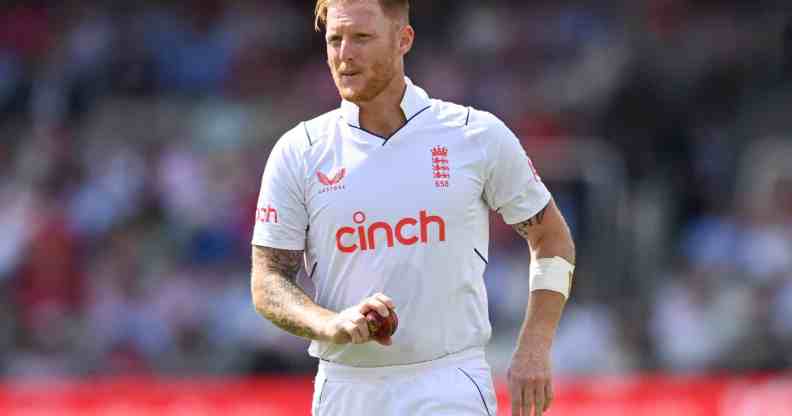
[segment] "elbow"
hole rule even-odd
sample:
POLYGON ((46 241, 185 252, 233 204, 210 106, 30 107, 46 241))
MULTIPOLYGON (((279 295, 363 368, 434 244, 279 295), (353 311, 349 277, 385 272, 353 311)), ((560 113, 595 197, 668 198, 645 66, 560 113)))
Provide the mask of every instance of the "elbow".
POLYGON ((254 290, 252 293, 251 299, 252 301, 252 305, 257 314, 262 315, 263 315, 263 304, 260 299, 256 294, 254 290))
POLYGON ((263 293, 261 289, 257 289, 257 285, 255 283, 255 277, 251 288, 251 297, 252 305, 257 314, 261 316, 266 318, 268 315, 268 311, 266 297, 263 293))
POLYGON ((268 320, 271 320, 272 314, 267 302, 260 298, 253 296, 253 306, 256 313, 261 317, 268 320))
POLYGON ((569 241, 569 245, 568 249, 570 254, 570 261, 573 265, 576 264, 577 259, 576 258, 576 247, 574 242, 570 237, 569 241))
POLYGON ((259 297, 257 297, 255 293, 252 296, 252 305, 257 314, 264 316, 264 311, 263 304, 260 300, 259 297))
POLYGON ((252 302, 255 312, 261 316, 267 318, 269 309, 265 297, 260 294, 254 293, 252 297, 252 302))
POLYGON ((543 236, 533 243, 529 243, 532 248, 532 256, 536 258, 543 258, 562 257, 574 265, 576 262, 576 245, 567 229, 563 232, 557 232, 543 236))
POLYGON ((564 223, 562 227, 559 227, 556 231, 554 240, 557 252, 571 263, 576 265, 576 246, 569 227, 564 223))

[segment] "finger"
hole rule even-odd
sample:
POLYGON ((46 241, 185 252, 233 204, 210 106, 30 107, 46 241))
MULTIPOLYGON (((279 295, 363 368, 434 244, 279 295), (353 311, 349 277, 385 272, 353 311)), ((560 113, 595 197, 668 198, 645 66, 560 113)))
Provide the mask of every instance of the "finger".
POLYGON ((354 344, 359 344, 359 335, 356 330, 357 326, 353 322, 347 321, 342 324, 342 328, 344 332, 349 338, 350 342, 354 344))
POLYGON ((370 297, 363 300, 359 305, 359 312, 364 315, 373 310, 379 314, 384 317, 389 314, 389 309, 385 303, 378 299, 374 297, 370 297))
POLYGON ((367 321, 365 316, 364 315, 364 314, 358 313, 350 314, 350 315, 348 319, 349 321, 350 322, 356 326, 361 326, 365 325, 367 321))
POLYGON ((522 388, 522 401, 521 408, 523 416, 532 416, 531 410, 533 406, 534 400, 534 391, 533 386, 529 385, 522 388))
POLYGON ((520 416, 521 412, 520 410, 522 407, 522 389, 521 385, 513 380, 511 376, 511 369, 507 374, 508 386, 510 395, 511 403, 511 415, 516 416, 520 416))
POLYGON ((551 380, 550 382, 549 380, 545 387, 545 400, 546 398, 545 404, 544 411, 547 411, 550 407, 554 399, 554 394, 552 384, 551 380))
MULTIPOLYGON (((358 320, 354 320, 356 321, 349 322, 349 332, 353 339, 353 344, 360 344, 364 343, 368 341, 368 335, 367 328, 364 334, 363 329, 366 325, 361 326, 358 320)), ((365 322, 365 318, 363 321, 365 322)))
POLYGON ((358 338, 356 343, 362 343, 367 342, 370 335, 366 318, 362 314, 356 313, 350 317, 349 323, 353 326, 353 329, 358 338))
MULTIPOLYGON (((522 410, 524 406, 524 398, 523 389, 521 385, 517 384, 517 387, 513 389, 512 396, 512 416, 519 416, 523 415, 522 410)), ((526 413, 524 416, 531 416, 526 413)))
POLYGON ((368 327, 368 323, 365 317, 363 317, 362 320, 356 321, 357 328, 361 336, 362 340, 362 342, 368 342, 371 336, 371 334, 368 327))
POLYGON ((390 310, 386 304, 380 300, 376 298, 370 298, 362 305, 361 310, 366 310, 362 313, 365 315, 369 310, 375 310, 381 317, 386 317, 390 314, 390 310))
POLYGON ((378 293, 373 296, 382 302, 389 308, 395 311, 396 307, 396 306, 393 300, 389 297, 388 296, 381 293, 378 293))
POLYGON ((535 389, 534 402, 535 416, 542 416, 545 408, 546 403, 545 394, 545 386, 540 383, 535 389))
POLYGON ((362 327, 356 326, 353 331, 355 332, 356 336, 356 344, 362 344, 368 341, 368 337, 367 335, 363 333, 363 329, 361 328, 362 327))
POLYGON ((341 344, 346 344, 351 343, 353 342, 352 337, 347 330, 346 330, 342 328, 337 334, 333 341, 334 343, 341 344))

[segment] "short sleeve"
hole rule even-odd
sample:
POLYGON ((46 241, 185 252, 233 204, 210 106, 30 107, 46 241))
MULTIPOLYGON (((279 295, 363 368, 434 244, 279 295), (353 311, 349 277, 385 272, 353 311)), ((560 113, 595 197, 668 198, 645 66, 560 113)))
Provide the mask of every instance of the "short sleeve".
POLYGON ((252 244, 287 250, 303 250, 305 246, 306 232, 308 225, 308 216, 304 198, 304 180, 302 172, 302 164, 301 150, 292 144, 299 138, 291 137, 299 134, 299 130, 295 129, 283 136, 275 146, 270 154, 262 176, 261 187, 256 208, 252 244))
POLYGON ((515 224, 531 218, 548 205, 551 195, 534 168, 530 159, 514 133, 498 118, 488 113, 483 113, 483 127, 480 134, 485 151, 486 163, 484 190, 484 198, 491 209, 496 210, 507 224, 515 224))

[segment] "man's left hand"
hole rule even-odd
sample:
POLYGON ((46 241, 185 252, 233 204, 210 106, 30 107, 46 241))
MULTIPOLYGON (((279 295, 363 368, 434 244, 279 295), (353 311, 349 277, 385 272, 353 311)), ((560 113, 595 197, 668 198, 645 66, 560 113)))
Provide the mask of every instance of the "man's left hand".
POLYGON ((508 385, 511 396, 512 416, 533 416, 532 410, 535 410, 535 415, 540 416, 548 410, 553 400, 552 377, 551 372, 550 353, 549 349, 538 347, 532 350, 517 350, 514 355, 508 373, 508 385))

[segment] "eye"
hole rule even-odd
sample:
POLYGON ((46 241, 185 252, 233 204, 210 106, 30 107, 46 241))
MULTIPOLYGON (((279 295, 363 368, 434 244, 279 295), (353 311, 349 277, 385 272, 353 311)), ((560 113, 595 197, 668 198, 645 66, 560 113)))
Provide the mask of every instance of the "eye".
POLYGON ((333 45, 337 44, 341 42, 341 36, 336 35, 332 35, 327 37, 327 43, 333 45))

